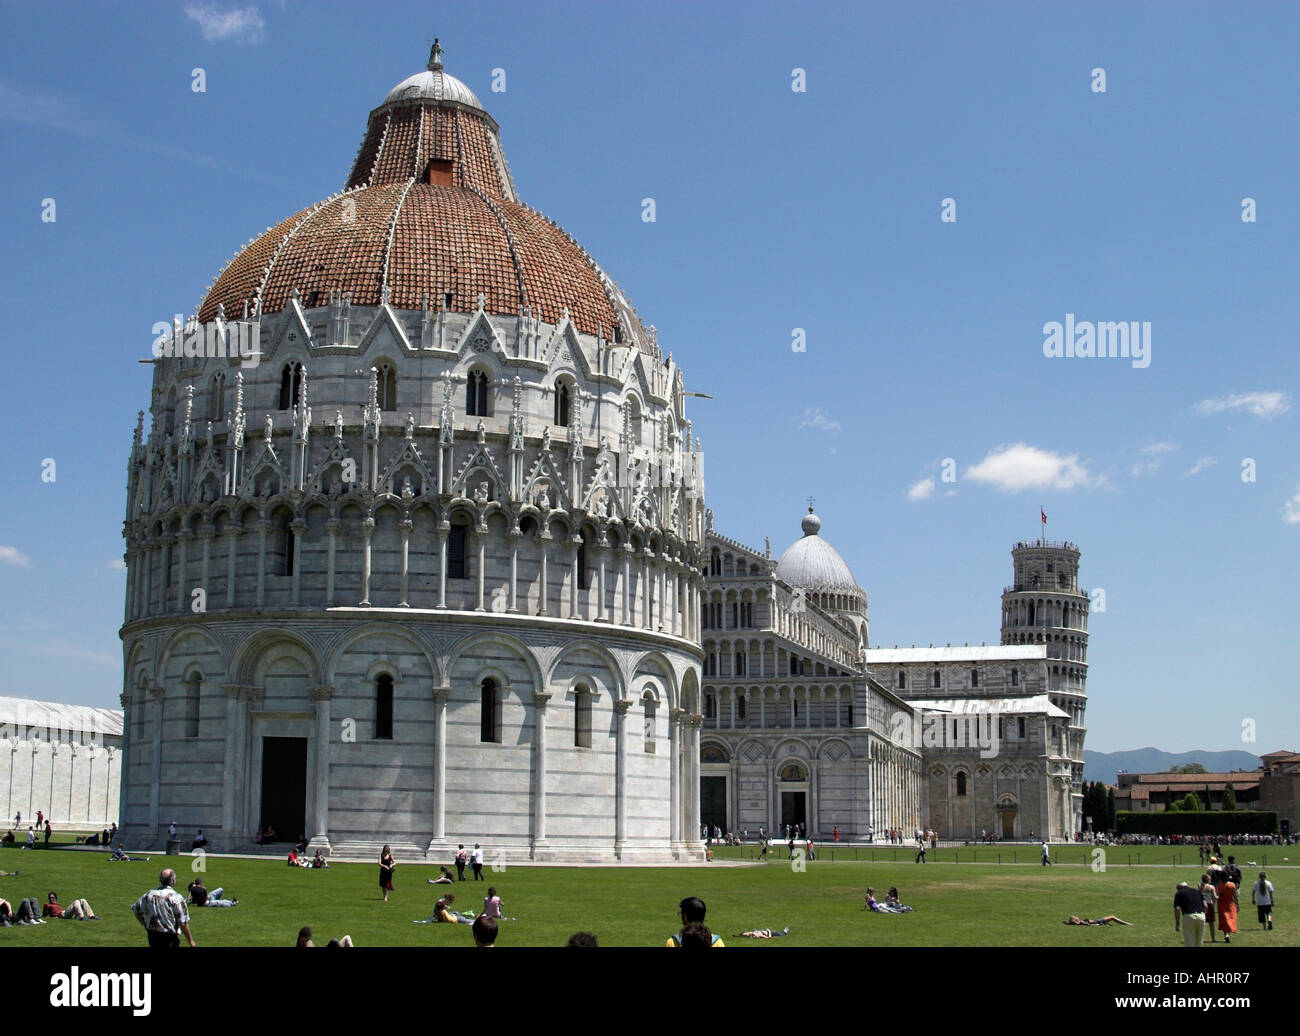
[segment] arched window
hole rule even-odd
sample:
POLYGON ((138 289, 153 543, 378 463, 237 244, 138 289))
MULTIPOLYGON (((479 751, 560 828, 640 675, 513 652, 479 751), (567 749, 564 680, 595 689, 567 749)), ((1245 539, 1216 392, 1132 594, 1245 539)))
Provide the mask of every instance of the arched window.
POLYGON ((225 412, 224 402, 225 376, 223 372, 218 371, 213 377, 210 385, 209 404, 209 420, 213 422, 220 422, 224 420, 225 412))
POLYGON ((974 688, 979 686, 979 674, 978 669, 971 669, 971 687, 974 688))
POLYGON ((579 590, 587 590, 590 586, 590 574, 587 562, 587 546, 588 534, 584 531, 577 546, 577 573, 579 590))
POLYGON ((292 515, 288 508, 280 507, 272 514, 270 574, 282 576, 293 576, 294 533, 291 527, 292 515))
POLYGON ((490 417, 488 409, 488 375, 482 371, 471 371, 467 383, 466 412, 468 416, 490 417))
POLYGON ((397 410, 396 389, 396 375, 394 367, 387 362, 377 365, 377 399, 380 410, 391 412, 397 410))
POLYGON ((1030 602, 1028 606, 1028 625, 1035 625, 1035 606, 1033 602, 1030 602))
POLYGON ((725 751, 719 745, 709 744, 701 748, 700 753, 700 762, 708 764, 725 764, 729 761, 725 751))
POLYGON ((170 435, 174 433, 175 429, 175 423, 177 398, 174 386, 167 394, 166 403, 166 407, 164 415, 164 431, 165 435, 170 435))
POLYGON ((197 738, 199 734, 199 715, 202 677, 199 673, 195 671, 185 683, 185 710, 184 717, 186 738, 197 738))
POLYGON ((708 676, 717 676, 717 656, 716 652, 709 652, 706 656, 703 663, 703 675, 708 676))
POLYGON ((636 397, 629 397, 627 401, 628 413, 628 427, 632 447, 642 445, 642 414, 640 405, 636 397))
POLYGON ((747 699, 743 695, 737 698, 737 717, 743 721, 746 717, 746 711, 747 699))
POLYGON ((897 687, 900 689, 906 689, 906 675, 905 671, 900 669, 897 673, 897 687))
POLYGON ((1020 739, 1024 739, 1026 735, 1026 726, 1024 717, 1018 717, 1018 736, 1020 739))
POLYGON ((466 547, 467 537, 467 526, 460 524, 453 524, 449 531, 447 552, 448 578, 457 579, 469 579, 466 547))
POLYGON ((377 676, 375 683, 376 719, 374 735, 376 739, 393 739, 393 677, 387 673, 377 676))
POLYGON ((293 362, 287 364, 283 367, 278 404, 278 410, 288 410, 293 408, 299 396, 304 369, 301 363, 293 362))
POLYGON ((745 651, 741 650, 735 653, 734 667, 733 674, 739 676, 747 674, 747 657, 745 651))
POLYGON ((717 714, 716 699, 712 694, 707 694, 704 699, 704 715, 706 719, 715 719, 717 714))
POLYGON ((644 752, 651 754, 655 753, 656 735, 656 724, 657 702, 652 692, 647 690, 643 695, 642 700, 644 712, 644 752))
POLYGON ((1011 672, 1011 686, 1018 686, 1018 678, 1019 676, 1018 669, 1013 668, 1011 672))
POLYGON ((779 779, 784 782, 802 782, 807 780, 807 775, 800 765, 791 763, 782 768, 779 775, 779 779))
POLYGON ((568 426, 570 421, 570 389, 567 382, 561 381, 556 384, 554 407, 554 424, 558 426, 568 426))
POLYGON ((941 686, 941 677, 940 670, 936 669, 932 671, 932 688, 938 688, 941 686))
POLYGON ((967 775, 963 772, 958 772, 956 776, 956 797, 965 797, 967 794, 967 775))
POLYGON ((575 690, 574 729, 574 746, 581 748, 590 748, 592 743, 592 694, 588 688, 579 685, 575 690))
POLYGON ((712 576, 719 576, 722 574, 720 553, 715 549, 710 556, 710 569, 709 574, 712 576))
POLYGON ((481 682, 481 706, 480 741, 484 743, 501 743, 501 711, 500 690, 495 680, 488 678, 481 682))

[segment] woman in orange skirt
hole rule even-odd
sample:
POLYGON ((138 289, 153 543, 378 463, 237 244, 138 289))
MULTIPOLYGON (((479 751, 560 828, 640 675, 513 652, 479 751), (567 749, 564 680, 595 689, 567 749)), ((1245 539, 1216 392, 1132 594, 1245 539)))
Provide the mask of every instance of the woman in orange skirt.
POLYGON ((1225 936, 1224 943, 1230 943, 1230 936, 1237 931, 1237 897, 1235 884, 1220 872, 1221 882, 1216 886, 1217 898, 1218 928, 1225 936))

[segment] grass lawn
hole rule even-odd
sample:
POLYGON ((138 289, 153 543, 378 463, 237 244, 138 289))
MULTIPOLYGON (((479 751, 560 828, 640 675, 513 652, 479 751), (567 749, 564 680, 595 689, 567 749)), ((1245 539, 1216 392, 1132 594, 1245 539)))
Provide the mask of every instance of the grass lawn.
MULTIPOLYGON (((1066 846, 1056 867, 966 862, 971 850, 939 851, 922 867, 902 848, 898 861, 847 862, 845 850, 825 851, 800 874, 778 859, 762 865, 683 868, 563 868, 515 866, 454 887, 458 909, 478 913, 488 884, 496 886, 507 915, 520 920, 502 925, 499 946, 559 946, 576 930, 591 930, 605 946, 657 946, 679 927, 675 906, 684 895, 700 895, 709 907, 708 923, 729 945, 778 946, 1176 946, 1171 907, 1175 883, 1199 876, 1194 850, 1181 868, 1169 864, 1177 850, 1142 847, 1142 866, 1123 866, 1124 850, 1112 849, 1104 874, 1082 864, 1091 850, 1066 846), (880 892, 895 884, 916 913, 892 916, 863 912, 863 890, 871 884, 880 892), (1087 918, 1117 913, 1134 927, 1078 928, 1061 924, 1071 912, 1087 918), (741 929, 788 926, 791 935, 771 943, 731 938, 741 929)), ((399 861, 390 902, 381 902, 375 864, 335 864, 327 871, 290 869, 280 860, 206 858, 205 884, 241 900, 238 908, 192 910, 192 929, 199 946, 293 946, 299 926, 311 925, 318 945, 347 932, 359 946, 465 946, 473 942, 467 926, 412 924, 431 912, 435 898, 450 887, 427 885, 437 867, 399 861)), ((150 862, 109 863, 104 852, 0 850, 0 869, 20 872, 18 877, 0 877, 0 897, 10 900, 57 891, 62 902, 85 897, 104 920, 97 922, 52 921, 44 926, 0 928, 0 946, 145 946, 145 936, 128 907, 155 882, 161 865, 176 866, 180 890, 193 878, 193 857, 153 857, 150 862)), ((1248 869, 1235 946, 1300 946, 1300 913, 1292 906, 1300 872, 1284 865, 1269 867, 1282 906, 1272 933, 1259 930, 1248 894, 1256 874, 1248 869)), ((1292 853, 1295 847, 1270 847, 1270 863, 1292 853)), ((1244 849, 1237 853, 1239 865, 1263 855, 1244 849)), ((1017 853, 1036 860, 1032 847, 1017 853)))

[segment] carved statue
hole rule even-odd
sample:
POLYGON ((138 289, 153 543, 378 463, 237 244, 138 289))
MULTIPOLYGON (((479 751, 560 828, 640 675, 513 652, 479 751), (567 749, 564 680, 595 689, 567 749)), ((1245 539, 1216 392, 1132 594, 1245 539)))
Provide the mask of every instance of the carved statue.
POLYGON ((536 505, 540 511, 544 513, 549 511, 551 507, 547 484, 543 482, 540 486, 536 501, 536 505))
POLYGON ((412 413, 408 412, 406 416, 405 429, 405 436, 408 440, 413 438, 414 434, 414 421, 412 413))
POLYGON ((412 499, 414 495, 411 479, 408 476, 403 479, 401 490, 401 495, 403 499, 412 499))
POLYGON ((475 502, 481 506, 487 503, 489 496, 488 489, 489 483, 485 480, 478 482, 478 486, 475 490, 473 496, 475 502))

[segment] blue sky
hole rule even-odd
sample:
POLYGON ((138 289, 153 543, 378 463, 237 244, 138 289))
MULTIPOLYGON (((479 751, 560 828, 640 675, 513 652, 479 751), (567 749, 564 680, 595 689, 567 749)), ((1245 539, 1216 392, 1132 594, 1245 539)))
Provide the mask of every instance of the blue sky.
POLYGON ((620 283, 700 393, 690 412, 706 452, 710 504, 724 534, 779 554, 797 535, 806 496, 815 495, 824 530, 868 592, 874 645, 995 642, 1013 541, 1037 536, 1040 504, 1051 536, 1081 545, 1083 585, 1106 590, 1106 610, 1091 619, 1088 748, 1300 749, 1294 668, 1283 663, 1297 627, 1293 590, 1300 544, 1300 453, 1297 449, 1296 274, 1300 11, 1286 5, 659 4, 330 4, 4 4, 0 99, 3 348, 8 388, 0 419, 9 462, 0 507, 0 693, 110 706, 120 693, 121 541, 126 460, 136 411, 148 403, 151 325, 193 308, 220 267, 249 236, 342 187, 371 110, 396 82, 423 68, 432 36, 442 38, 448 71, 469 83, 496 118, 521 196, 570 230, 620 283), (1044 356, 1045 323, 1077 320, 1151 322, 1151 361, 1044 356), (1256 222, 1242 222, 1243 198, 1255 199, 1256 222), (193 68, 205 69, 206 92, 191 90, 193 68), (956 222, 941 221, 943 198, 955 200, 956 222), (806 352, 791 350, 793 329, 805 329, 806 352), (41 481, 43 459, 55 459, 55 482, 41 481), (655 199, 656 222, 641 220, 645 197, 655 199), (55 222, 42 221, 43 199, 55 199, 55 222))

